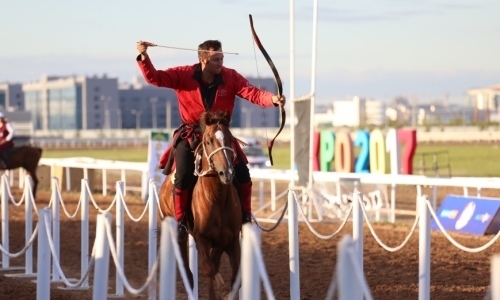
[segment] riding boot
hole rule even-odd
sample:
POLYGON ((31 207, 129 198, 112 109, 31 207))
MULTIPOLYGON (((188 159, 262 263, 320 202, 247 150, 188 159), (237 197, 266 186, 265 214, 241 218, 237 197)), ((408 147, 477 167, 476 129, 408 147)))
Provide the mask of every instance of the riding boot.
POLYGON ((1 154, 0 155, 0 170, 4 170, 5 169, 6 171, 7 167, 7 162, 5 156, 5 154, 3 153, 1 154))
POLYGON ((178 240, 180 241, 184 240, 187 236, 187 224, 186 211, 189 200, 189 190, 185 189, 181 189, 175 188, 174 191, 174 195, 175 217, 178 224, 178 240))
POLYGON ((238 192, 241 203, 242 209, 242 224, 244 224, 252 221, 251 205, 252 187, 252 181, 248 181, 250 182, 240 184, 238 192))

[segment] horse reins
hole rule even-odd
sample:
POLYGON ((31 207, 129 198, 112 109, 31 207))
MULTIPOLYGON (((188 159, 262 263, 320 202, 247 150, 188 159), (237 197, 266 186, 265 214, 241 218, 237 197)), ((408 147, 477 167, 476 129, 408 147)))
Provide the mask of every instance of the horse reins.
MULTIPOLYGON (((204 141, 205 141, 204 137, 201 144, 203 151, 204 156, 206 157, 209 164, 209 168, 206 170, 202 172, 198 172, 198 167, 201 163, 201 155, 198 153, 196 154, 195 163, 195 170, 194 174, 197 176, 201 177, 202 176, 206 176, 209 172, 214 171, 213 163, 211 159, 216 153, 222 150, 228 150, 233 152, 234 154, 234 149, 230 147, 224 146, 219 147, 214 150, 209 154, 207 153, 204 141)), ((224 152, 226 160, 230 163, 226 152, 224 152)), ((200 144, 195 151, 199 153, 199 150, 200 144)))

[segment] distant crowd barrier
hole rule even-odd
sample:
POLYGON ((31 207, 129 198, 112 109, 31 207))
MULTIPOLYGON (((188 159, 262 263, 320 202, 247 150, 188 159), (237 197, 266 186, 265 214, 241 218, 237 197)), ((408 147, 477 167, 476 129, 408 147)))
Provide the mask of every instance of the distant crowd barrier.
MULTIPOLYGON (((145 128, 140 130, 132 129, 89 130, 81 130, 77 131, 73 130, 51 131, 36 130, 33 134, 33 141, 36 143, 43 143, 48 146, 55 145, 54 141, 70 141, 68 145, 74 144, 78 141, 93 142, 101 143, 105 141, 113 142, 124 141, 127 143, 132 140, 147 145, 148 138, 152 129, 145 128)), ((493 126, 485 128, 481 128, 477 126, 430 126, 428 127, 421 126, 414 128, 416 129, 419 142, 423 143, 434 142, 479 142, 494 143, 500 141, 500 132, 498 126, 493 126)), ((249 136, 265 138, 270 128, 250 127, 248 128, 232 128, 232 132, 236 137, 243 136, 249 136)), ((280 134, 279 142, 284 142, 288 143, 291 139, 289 126, 285 126, 280 134)), ((356 133, 356 129, 353 129, 352 138, 354 141, 356 133)), ((386 134, 387 128, 380 130, 386 134)), ((340 128, 333 128, 334 131, 340 128)), ((162 130, 168 131, 166 128, 162 130)))
MULTIPOLYGON (((417 197, 421 196, 421 188, 426 187, 432 187, 431 203, 436 210, 438 201, 437 192, 439 187, 457 187, 463 189, 463 194, 468 195, 471 188, 476 190, 476 195, 481 196, 481 189, 500 189, 500 178, 460 177, 438 178, 419 175, 402 175, 359 173, 314 172, 313 177, 315 190, 318 194, 312 201, 307 201, 309 217, 315 214, 320 221, 329 215, 340 217, 349 203, 349 199, 355 190, 360 191, 364 194, 365 207, 376 216, 376 221, 385 220, 391 222, 395 222, 397 214, 415 214, 417 210, 400 210, 396 202, 396 186, 415 186, 417 197)), ((100 170, 102 174, 102 182, 100 186, 95 182, 89 186, 101 187, 103 195, 107 194, 109 185, 107 173, 112 171, 121 173, 120 180, 124 182, 126 191, 132 188, 127 181, 127 174, 133 172, 140 181, 139 186, 133 188, 139 192, 141 196, 145 201, 148 193, 148 180, 150 176, 147 163, 103 160, 83 157, 55 159, 42 159, 39 164, 50 167, 50 178, 55 177, 59 178, 62 186, 69 191, 75 181, 71 177, 71 170, 78 169, 83 170, 83 176, 78 176, 77 180, 83 178, 89 180, 91 170, 100 170)), ((253 180, 259 204, 257 210, 269 207, 272 211, 276 211, 276 201, 287 197, 285 188, 292 179, 298 180, 297 171, 270 169, 251 169, 250 173, 253 180), (271 194, 263 194, 267 187, 271 189, 271 194), (281 183, 281 191, 277 188, 281 183), (267 199, 271 200, 266 204, 267 199)))

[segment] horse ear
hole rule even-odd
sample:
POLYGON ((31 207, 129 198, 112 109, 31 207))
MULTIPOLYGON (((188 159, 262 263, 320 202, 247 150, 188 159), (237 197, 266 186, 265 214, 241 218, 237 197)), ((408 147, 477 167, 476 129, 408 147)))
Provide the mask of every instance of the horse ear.
POLYGON ((203 112, 200 117, 200 126, 202 130, 202 132, 204 132, 207 125, 208 124, 210 124, 211 118, 211 117, 210 113, 206 112, 203 112))

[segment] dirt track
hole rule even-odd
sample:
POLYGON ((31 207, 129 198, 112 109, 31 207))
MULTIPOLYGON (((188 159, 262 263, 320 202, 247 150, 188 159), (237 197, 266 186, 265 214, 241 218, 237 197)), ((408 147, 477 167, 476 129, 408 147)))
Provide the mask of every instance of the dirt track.
MULTIPOLYGON (((500 243, 496 243, 485 251, 473 254, 462 251, 453 246, 441 233, 432 232, 431 299, 482 299, 488 287, 490 278, 490 258, 495 253, 500 253, 500 243)), ((364 244, 364 269, 369 286, 375 299, 418 299, 418 230, 414 233, 406 246, 401 250, 393 253, 388 252, 378 245, 365 225, 364 244)), ((336 262, 337 250, 336 246, 342 235, 352 233, 352 228, 349 223, 339 235, 329 240, 322 240, 312 234, 305 224, 301 223, 299 227, 300 251, 301 299, 324 299, 330 284, 336 262)), ((285 223, 270 233, 262 232, 262 251, 272 287, 277 299, 290 299, 288 259, 288 229, 285 223)), ((125 272, 132 285, 137 288, 143 283, 147 275, 147 219, 136 223, 125 217, 125 272)), ((61 215, 61 257, 63 270, 70 277, 80 277, 80 223, 78 217, 73 221, 61 215)), ((28 279, 19 279, 0 276, 0 293, 3 299, 36 299, 36 285, 28 279)), ((24 208, 10 205, 10 238, 11 252, 18 252, 24 246, 24 208)), ((386 224, 378 224, 374 226, 377 234, 384 243, 393 247, 400 245, 409 232, 410 228, 405 222, 396 225, 386 224)), ((91 299, 92 291, 68 291, 57 289, 58 284, 52 284, 51 299, 91 299)), ((461 235, 453 235, 458 242, 470 247, 478 247, 489 241, 491 237, 476 237, 461 235)), ((398 199, 405 199, 407 208, 414 207, 414 189, 398 189, 398 199)), ((316 230, 323 234, 330 234, 337 230, 339 223, 324 223, 313 225, 316 230)), ((69 213, 75 212, 78 194, 62 194, 69 213)), ((144 209, 140 199, 129 198, 128 200, 130 210, 134 216, 138 216, 144 209)), ((50 195, 48 191, 40 191, 38 209, 47 205, 50 195)), ((91 206, 91 221, 90 236, 91 246, 95 233, 95 222, 96 210, 91 206)), ((178 299, 186 299, 186 295, 178 277, 177 292, 178 299)), ((114 268, 110 267, 110 294, 114 293, 114 268)), ((110 203, 112 198, 96 197, 96 201, 104 206, 110 203)), ((25 258, 11 259, 11 265, 16 266, 23 265, 25 258)), ((200 299, 204 299, 205 289, 204 279, 200 279, 200 299)), ((440 189, 440 200, 448 193, 461 191, 440 189)), ((228 279, 228 268, 224 267, 223 272, 224 279, 228 279)), ((494 196, 493 192, 482 191, 484 195, 494 196)), ((15 198, 20 199, 19 191, 15 191, 15 198)), ((36 241, 33 253, 36 253, 36 241)), ((223 265, 227 266, 227 261, 223 261, 223 265)), ((261 298, 266 299, 264 292, 261 298)), ((125 298, 136 298, 130 295, 125 298)), ((36 257, 34 264, 36 273, 36 257)))

